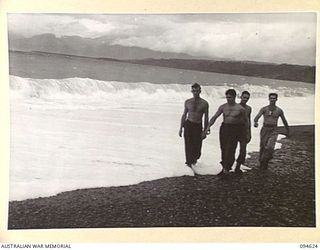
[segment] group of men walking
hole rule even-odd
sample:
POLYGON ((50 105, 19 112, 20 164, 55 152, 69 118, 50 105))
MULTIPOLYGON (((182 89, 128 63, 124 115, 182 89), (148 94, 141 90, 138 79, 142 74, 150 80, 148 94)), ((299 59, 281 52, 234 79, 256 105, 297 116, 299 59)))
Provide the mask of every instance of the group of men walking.
MULTIPOLYGON (((235 173, 242 173, 240 166, 244 164, 246 156, 246 148, 251 139, 251 115, 252 109, 247 103, 250 98, 250 93, 247 91, 243 91, 240 97, 241 99, 240 103, 236 103, 236 91, 233 89, 228 89, 225 94, 227 102, 221 105, 213 116, 209 122, 209 105, 207 101, 200 97, 201 87, 197 82, 190 87, 194 97, 186 100, 184 106, 184 111, 181 118, 179 133, 180 137, 184 136, 185 145, 186 165, 192 168, 197 162, 201 155, 202 142, 210 133, 210 128, 219 116, 223 114, 223 121, 220 127, 219 136, 221 155, 221 164, 223 168, 222 173, 227 174, 231 169, 236 159, 235 173), (235 159, 236 150, 239 143, 240 148, 238 158, 235 159)), ((277 138, 277 124, 280 116, 286 129, 287 135, 289 137, 289 127, 282 109, 276 106, 276 102, 278 97, 277 93, 269 93, 269 105, 262 108, 254 119, 254 127, 258 127, 259 118, 263 116, 264 121, 260 133, 260 149, 259 160, 261 168, 266 169, 270 160, 272 159, 275 145, 277 138)))

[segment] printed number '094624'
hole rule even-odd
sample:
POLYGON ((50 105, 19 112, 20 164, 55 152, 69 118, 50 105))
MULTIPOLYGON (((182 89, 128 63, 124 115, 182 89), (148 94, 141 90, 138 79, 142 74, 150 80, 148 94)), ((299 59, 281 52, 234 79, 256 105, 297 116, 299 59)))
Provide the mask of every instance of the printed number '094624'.
POLYGON ((318 245, 316 244, 300 244, 300 248, 305 249, 314 249, 318 248, 318 245))

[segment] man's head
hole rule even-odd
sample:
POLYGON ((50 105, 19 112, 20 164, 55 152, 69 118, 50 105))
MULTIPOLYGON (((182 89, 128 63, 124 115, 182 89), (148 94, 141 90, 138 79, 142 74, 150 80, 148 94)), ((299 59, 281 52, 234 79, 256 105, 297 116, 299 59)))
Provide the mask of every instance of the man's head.
POLYGON ((275 105, 276 102, 278 98, 278 94, 276 93, 270 93, 269 96, 269 103, 275 105))
POLYGON ((201 87, 198 83, 194 83, 191 87, 191 92, 193 93, 194 97, 198 97, 200 95, 201 91, 201 87))
POLYGON ((241 98, 241 104, 246 104, 250 98, 250 93, 247 91, 243 91, 240 98, 241 98))
POLYGON ((234 103, 235 101, 236 95, 236 91, 233 89, 228 89, 225 93, 226 98, 228 103, 234 103))

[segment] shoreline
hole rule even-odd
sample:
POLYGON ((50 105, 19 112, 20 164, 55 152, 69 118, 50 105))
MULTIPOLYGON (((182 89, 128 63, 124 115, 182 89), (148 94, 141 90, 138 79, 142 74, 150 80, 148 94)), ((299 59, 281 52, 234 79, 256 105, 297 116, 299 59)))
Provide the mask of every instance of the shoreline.
POLYGON ((121 59, 109 57, 97 57, 86 55, 81 55, 61 53, 50 52, 35 50, 28 51, 18 50, 9 50, 9 53, 46 56, 51 56, 69 58, 73 58, 95 60, 120 63, 126 63, 139 65, 159 67, 182 70, 187 70, 222 74, 226 74, 251 77, 278 80, 291 81, 315 84, 315 66, 291 64, 273 63, 253 61, 238 60, 223 60, 209 59, 191 58, 187 59, 177 58, 156 58, 134 59, 121 59), (242 73, 246 71, 246 75, 242 73))
MULTIPOLYGON (((9 212, 8 229, 85 228, 115 228, 138 227, 219 227, 224 226, 303 227, 315 227, 315 220, 314 125, 301 125, 299 126, 290 126, 291 137, 281 139, 281 149, 275 151, 274 159, 272 160, 268 169, 263 171, 257 167, 258 152, 251 153, 245 165, 253 169, 240 175, 232 174, 228 176, 201 175, 163 178, 156 180, 143 182, 135 185, 84 189, 64 192, 48 197, 9 202, 9 212)), ((283 128, 279 127, 280 134, 283 128)))

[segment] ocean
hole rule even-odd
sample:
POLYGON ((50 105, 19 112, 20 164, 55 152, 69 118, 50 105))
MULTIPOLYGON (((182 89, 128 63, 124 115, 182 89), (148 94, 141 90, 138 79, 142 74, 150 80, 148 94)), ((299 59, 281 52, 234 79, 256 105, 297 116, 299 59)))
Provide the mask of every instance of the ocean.
MULTIPOLYGON (((198 82, 203 86, 201 96, 209 102, 209 113, 211 118, 220 105, 225 103, 224 93, 229 88, 235 88, 238 94, 247 89, 252 95, 248 103, 252 108, 252 120, 261 107, 268 104, 268 93, 276 91, 279 95, 278 106, 284 109, 289 125, 314 124, 315 84, 232 75, 131 64, 88 58, 81 58, 65 56, 10 52, 10 108, 11 113, 10 200, 19 200, 56 195, 61 192, 84 188, 130 185, 145 181, 174 176, 194 175, 193 171, 184 165, 184 141, 178 135, 184 101, 192 96, 190 89, 191 83, 198 82)), ((211 135, 204 140, 201 158, 197 167, 199 173, 215 175, 221 171, 218 132, 222 119, 221 116, 212 127, 211 135)), ((248 146, 248 152, 259 151, 259 129, 252 128, 252 140, 248 146)))

